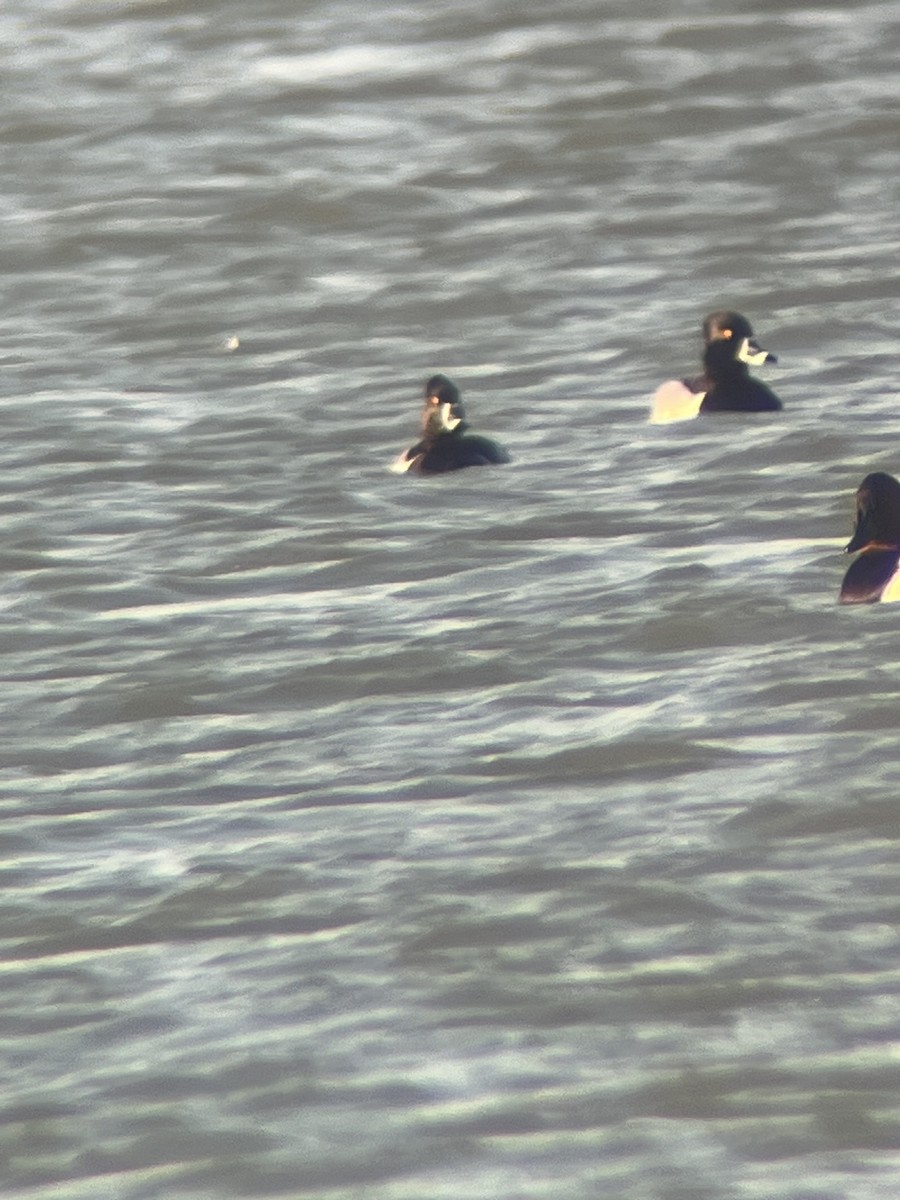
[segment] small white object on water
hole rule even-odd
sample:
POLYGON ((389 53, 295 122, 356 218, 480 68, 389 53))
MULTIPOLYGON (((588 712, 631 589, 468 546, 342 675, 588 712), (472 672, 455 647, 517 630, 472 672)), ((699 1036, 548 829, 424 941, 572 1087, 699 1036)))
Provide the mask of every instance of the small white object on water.
POLYGON ((224 340, 223 347, 227 352, 234 352, 240 347, 240 338, 236 335, 232 335, 224 340))

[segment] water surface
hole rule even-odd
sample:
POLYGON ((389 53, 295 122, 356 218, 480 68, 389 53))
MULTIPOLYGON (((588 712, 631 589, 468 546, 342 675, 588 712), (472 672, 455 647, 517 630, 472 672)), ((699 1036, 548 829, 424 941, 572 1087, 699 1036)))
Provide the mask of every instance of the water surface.
POLYGON ((895 471, 898 25, 895 5, 624 3, 390 5, 15 1, 2 12, 2 362, 3 936, 0 1114, 3 1192, 13 1200, 187 1200, 277 1196, 385 1200, 873 1200, 894 1195, 900 1175, 897 812, 900 635, 893 607, 837 608, 855 486, 870 469, 895 471), (645 420, 654 386, 695 369, 703 313, 738 306, 781 361, 763 374, 785 402, 783 415, 652 427, 645 420), (460 382, 475 427, 509 446, 513 465, 425 481, 394 477, 385 464, 415 437, 421 381, 439 369, 460 382))

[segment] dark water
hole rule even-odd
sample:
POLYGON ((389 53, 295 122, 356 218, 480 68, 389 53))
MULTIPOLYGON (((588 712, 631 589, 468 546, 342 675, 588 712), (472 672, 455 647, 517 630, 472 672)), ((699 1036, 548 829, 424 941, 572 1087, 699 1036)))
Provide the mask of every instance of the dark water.
POLYGON ((385 5, 15 1, 2 10, 2 479, 2 923, 0 1181, 12 1200, 187 1200, 282 1196, 346 1200, 876 1200, 900 1186, 900 884, 896 873, 900 630, 895 607, 837 608, 854 488, 869 469, 896 471, 899 19, 896 4, 622 3, 385 5), (655 385, 696 368, 702 313, 725 304, 745 311, 780 364, 760 372, 786 404, 781 416, 647 425, 655 385), (461 383, 475 427, 505 442, 514 465, 430 480, 394 477, 385 464, 415 437, 421 381, 440 369, 461 383))

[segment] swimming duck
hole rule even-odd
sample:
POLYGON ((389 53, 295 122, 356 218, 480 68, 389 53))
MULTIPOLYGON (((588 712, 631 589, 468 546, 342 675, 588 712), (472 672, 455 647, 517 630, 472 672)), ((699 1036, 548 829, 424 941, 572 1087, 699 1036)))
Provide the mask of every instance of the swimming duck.
POLYGON ((651 423, 666 423, 688 419, 710 412, 769 412, 782 410, 782 403, 770 389, 750 376, 749 367, 777 361, 776 357, 758 344, 749 321, 741 314, 729 309, 710 313, 703 321, 704 350, 702 375, 691 378, 667 381, 659 388, 653 398, 650 419, 651 423))
POLYGON ((422 439, 399 456, 390 467, 396 473, 436 474, 473 466, 506 463, 510 462, 510 456, 506 450, 491 439, 468 432, 464 408, 458 387, 444 375, 435 375, 427 380, 424 390, 424 405, 421 421, 422 439))
POLYGON ((846 572, 839 595, 839 603, 846 604, 896 601, 900 598, 900 484, 891 474, 875 471, 865 477, 856 493, 856 519, 853 535, 845 551, 849 553, 862 551, 846 572))

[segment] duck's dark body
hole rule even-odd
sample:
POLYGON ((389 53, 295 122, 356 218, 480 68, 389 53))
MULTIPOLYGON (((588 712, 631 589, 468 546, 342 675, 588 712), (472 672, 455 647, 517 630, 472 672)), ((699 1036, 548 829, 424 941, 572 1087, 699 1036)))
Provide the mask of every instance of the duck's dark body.
POLYGON ((900 565, 900 483, 888 473, 874 472, 865 477, 856 493, 856 517, 853 536, 846 548, 849 553, 861 552, 846 572, 839 595, 839 602, 843 604, 871 603, 900 598, 900 589, 896 582, 900 565))
POLYGON ((508 463, 510 459, 508 452, 492 440, 483 436, 468 433, 466 423, 462 423, 453 430, 422 441, 407 450, 406 455, 410 461, 409 470, 422 474, 436 474, 474 466, 508 463))
POLYGON ((839 596, 839 603, 844 604, 874 603, 882 600, 885 591, 896 575, 900 564, 900 547, 891 549, 871 549, 864 552, 851 564, 844 577, 839 596))
POLYGON ((724 369, 717 369, 702 376, 684 380, 685 386, 695 393, 705 393, 699 409, 700 414, 718 412, 768 412, 781 411, 783 407, 777 396, 764 384, 750 376, 748 367, 742 363, 735 363, 724 369))

